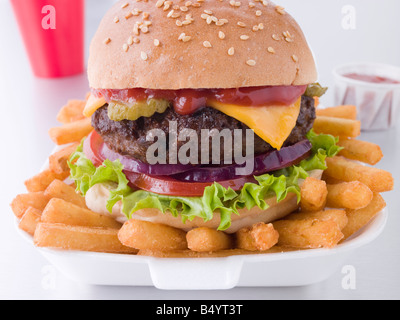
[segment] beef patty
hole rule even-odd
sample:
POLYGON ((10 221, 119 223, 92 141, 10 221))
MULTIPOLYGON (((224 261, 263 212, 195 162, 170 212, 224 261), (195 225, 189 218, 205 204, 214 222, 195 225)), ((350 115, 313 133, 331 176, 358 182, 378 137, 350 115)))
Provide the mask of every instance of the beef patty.
MULTIPOLYGON (((245 130, 249 129, 246 125, 235 119, 213 108, 209 107, 204 108, 191 115, 182 116, 176 113, 173 108, 168 108, 167 111, 161 114, 157 113, 148 118, 142 117, 135 121, 124 120, 122 121, 112 121, 108 116, 108 106, 106 105, 96 111, 92 118, 92 124, 95 129, 102 137, 107 146, 112 150, 122 155, 130 156, 147 164, 146 155, 147 149, 155 142, 146 140, 147 132, 153 129, 161 129, 166 135, 168 141, 169 125, 170 121, 176 121, 178 134, 184 129, 191 129, 195 130, 200 142, 201 132, 202 129, 216 129, 220 131, 227 129, 231 131, 232 137, 234 130, 243 130, 242 150, 246 151, 246 135, 245 130)), ((314 99, 303 95, 301 103, 301 110, 295 127, 286 141, 283 146, 290 146, 304 139, 307 133, 313 126, 315 116, 314 99)), ((256 155, 268 152, 274 150, 273 147, 256 135, 254 136, 254 151, 256 155)), ((224 158, 224 142, 220 143, 220 156, 223 161, 224 158)), ((178 141, 178 149, 188 141, 178 141)), ((212 163, 212 151, 210 151, 210 163, 212 163)), ((201 148, 199 148, 199 159, 201 159, 201 148)), ((167 162, 169 158, 167 149, 167 162)))

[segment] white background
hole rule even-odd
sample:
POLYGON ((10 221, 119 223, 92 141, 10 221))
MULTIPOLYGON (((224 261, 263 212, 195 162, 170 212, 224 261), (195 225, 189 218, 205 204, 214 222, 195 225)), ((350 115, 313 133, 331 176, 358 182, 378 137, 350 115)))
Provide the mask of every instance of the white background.
MULTIPOLYGON (((58 109, 70 98, 83 98, 88 89, 85 75, 56 80, 37 79, 32 76, 29 65, 8 0, 0 0, 0 137, 1 141, 0 178, 0 298, 5 299, 377 299, 400 299, 400 235, 398 231, 400 206, 398 194, 399 189, 385 195, 390 211, 389 223, 383 235, 370 246, 360 249, 345 264, 354 266, 357 272, 357 290, 344 290, 341 285, 343 275, 340 268, 333 277, 324 283, 302 288, 239 288, 223 292, 166 292, 151 288, 91 287, 72 282, 56 271, 34 250, 33 246, 19 237, 15 230, 13 215, 8 205, 16 194, 25 192, 23 181, 37 172, 54 146, 47 135, 48 128, 57 124, 55 119, 58 109), (55 276, 55 286, 46 287, 46 277, 50 274, 55 276)), ((331 69, 337 65, 357 61, 383 62, 400 66, 400 21, 397 16, 400 11, 400 0, 303 0, 281 0, 280 4, 286 7, 301 25, 317 58, 321 83, 332 86, 331 69), (356 30, 343 30, 342 25, 342 7, 349 4, 356 8, 356 30)), ((400 159, 398 129, 388 131, 363 134, 362 138, 381 145, 386 156, 379 166, 392 172, 398 182, 400 177, 398 165, 400 159)), ((113 1, 109 0, 87 0, 86 48, 102 16, 113 1)), ((331 92, 322 101, 330 106, 333 102, 331 92)))

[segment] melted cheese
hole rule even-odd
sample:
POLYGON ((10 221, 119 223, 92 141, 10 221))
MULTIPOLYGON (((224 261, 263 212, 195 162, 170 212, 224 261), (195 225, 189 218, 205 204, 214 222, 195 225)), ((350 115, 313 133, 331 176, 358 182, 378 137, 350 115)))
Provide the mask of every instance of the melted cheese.
POLYGON ((83 113, 85 117, 91 117, 95 112, 97 110, 106 104, 106 100, 102 97, 101 98, 97 98, 92 95, 90 95, 88 99, 85 107, 83 113))
POLYGON ((300 112, 301 98, 294 104, 289 106, 273 106, 247 107, 235 105, 224 104, 214 101, 207 103, 212 107, 242 122, 252 129, 257 135, 276 149, 280 150, 286 140, 289 136, 295 126, 300 112))

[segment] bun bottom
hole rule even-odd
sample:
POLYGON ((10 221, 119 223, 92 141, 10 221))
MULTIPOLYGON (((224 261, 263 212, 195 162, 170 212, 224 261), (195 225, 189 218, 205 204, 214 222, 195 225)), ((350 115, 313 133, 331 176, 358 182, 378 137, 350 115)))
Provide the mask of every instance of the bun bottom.
MULTIPOLYGON (((287 195, 286 199, 278 203, 276 197, 267 199, 266 202, 270 207, 266 210, 261 210, 260 208, 256 207, 250 210, 245 209, 239 210, 239 215, 232 215, 232 223, 229 229, 224 231, 228 233, 235 233, 240 229, 260 222, 269 223, 283 218, 298 209, 297 197, 294 193, 287 195)), ((183 223, 180 217, 176 218, 171 213, 163 213, 156 209, 144 209, 138 211, 132 215, 132 219, 152 222, 166 225, 187 231, 189 231, 194 228, 205 227, 217 229, 220 223, 220 218, 219 214, 215 214, 212 220, 205 222, 200 218, 196 218, 192 221, 187 221, 183 223)), ((321 170, 316 170, 309 172, 310 176, 317 179, 321 179, 323 171, 321 170)), ((301 186, 303 181, 298 184, 301 186)))

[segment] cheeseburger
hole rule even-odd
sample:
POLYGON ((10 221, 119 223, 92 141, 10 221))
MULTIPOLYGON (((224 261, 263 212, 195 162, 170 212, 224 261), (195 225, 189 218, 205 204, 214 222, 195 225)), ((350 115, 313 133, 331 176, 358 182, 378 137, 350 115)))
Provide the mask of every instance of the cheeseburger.
POLYGON ((300 187, 306 176, 320 178, 325 167, 325 158, 335 153, 335 139, 331 136, 315 134, 312 129, 315 118, 315 97, 322 95, 325 90, 315 83, 317 74, 313 55, 298 24, 283 8, 268 1, 217 1, 213 0, 171 1, 124 1, 118 3, 106 14, 91 44, 88 71, 91 93, 84 111, 85 116, 90 117, 95 130, 82 144, 72 156, 70 162, 71 176, 91 210, 103 214, 111 214, 120 222, 135 219, 163 224, 187 231, 197 227, 207 227, 231 233, 258 222, 271 222, 281 218, 296 210, 300 197, 300 187))

